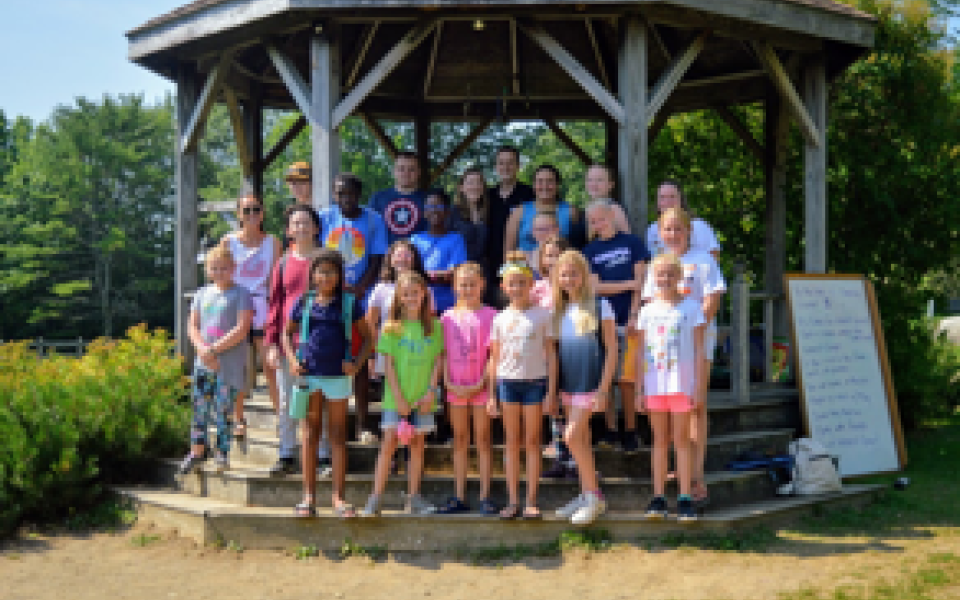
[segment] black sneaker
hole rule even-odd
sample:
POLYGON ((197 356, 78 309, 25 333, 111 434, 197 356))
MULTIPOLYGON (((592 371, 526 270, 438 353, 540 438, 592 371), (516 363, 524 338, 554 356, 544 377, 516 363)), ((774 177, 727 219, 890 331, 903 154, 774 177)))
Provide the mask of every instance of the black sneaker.
POLYGON ((648 506, 645 512, 645 517, 649 519, 665 519, 668 515, 668 506, 666 500, 663 496, 655 496, 648 505, 648 506))
POLYGON ((624 431, 621 436, 621 445, 624 452, 628 454, 633 454, 639 452, 639 437, 636 431, 624 431))
POLYGON ((677 506, 677 520, 680 522, 690 522, 698 520, 698 515, 695 509, 693 501, 688 498, 678 499, 677 506))
POLYGON ((296 459, 281 457, 277 461, 269 470, 269 475, 272 477, 278 477, 295 474, 299 472, 299 468, 296 459))
POLYGON ((187 475, 195 471, 203 461, 205 457, 195 455, 190 452, 183 460, 178 467, 177 475, 183 476, 187 475))

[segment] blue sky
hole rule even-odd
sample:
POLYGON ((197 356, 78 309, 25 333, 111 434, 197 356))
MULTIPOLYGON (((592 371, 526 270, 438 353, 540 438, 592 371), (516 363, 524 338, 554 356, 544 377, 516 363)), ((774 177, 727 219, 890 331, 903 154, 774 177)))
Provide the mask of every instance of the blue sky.
MULTIPOLYGON (((36 120, 46 119, 58 104, 74 104, 75 97, 99 98, 104 94, 143 93, 148 101, 162 98, 165 93, 173 90, 172 84, 127 60, 125 32, 156 16, 188 2, 188 0, 4 0, 4 15, 0 31, 0 107, 8 117, 24 115, 36 120)), ((954 19, 953 30, 960 26, 960 20, 954 19)))

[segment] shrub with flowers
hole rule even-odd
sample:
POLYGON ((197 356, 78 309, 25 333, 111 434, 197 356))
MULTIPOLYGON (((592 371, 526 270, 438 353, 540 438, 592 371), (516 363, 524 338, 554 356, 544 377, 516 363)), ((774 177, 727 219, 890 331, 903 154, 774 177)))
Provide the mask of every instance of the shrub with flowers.
POLYGON ((54 356, 39 360, 25 342, 0 344, 0 534, 10 531, 25 519, 46 520, 87 505, 101 494, 103 483, 142 480, 150 476, 154 458, 177 454, 187 442, 189 415, 186 380, 183 374, 182 359, 171 352, 171 341, 163 330, 149 331, 143 324, 129 329, 124 339, 95 341, 82 358, 54 356))

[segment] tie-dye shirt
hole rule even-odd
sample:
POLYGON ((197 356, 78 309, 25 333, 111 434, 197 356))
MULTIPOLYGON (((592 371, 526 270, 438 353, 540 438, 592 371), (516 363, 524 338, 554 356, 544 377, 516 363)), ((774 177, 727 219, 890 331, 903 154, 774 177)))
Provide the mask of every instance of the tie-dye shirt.
MULTIPOLYGON (((211 283, 197 291, 190 311, 198 312, 200 333, 205 343, 209 345, 223 337, 237 325, 240 311, 253 311, 253 304, 250 293, 241 285, 234 285, 226 290, 221 290, 211 283)), ((236 389, 243 389, 245 385, 245 375, 247 351, 247 341, 232 347, 218 356, 220 369, 218 373, 223 382, 236 389)), ((204 368, 198 358, 195 364, 195 368, 204 368)))

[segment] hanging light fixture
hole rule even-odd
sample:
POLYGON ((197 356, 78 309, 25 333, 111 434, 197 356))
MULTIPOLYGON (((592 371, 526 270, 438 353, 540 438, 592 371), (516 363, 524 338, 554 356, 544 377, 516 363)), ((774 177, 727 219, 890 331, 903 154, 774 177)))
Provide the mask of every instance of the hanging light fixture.
POLYGON ((476 19, 473 23, 473 27, 475 31, 483 31, 485 28, 485 22, 481 19, 476 19))

